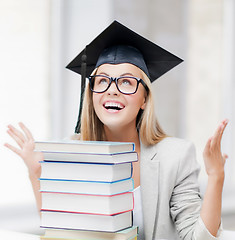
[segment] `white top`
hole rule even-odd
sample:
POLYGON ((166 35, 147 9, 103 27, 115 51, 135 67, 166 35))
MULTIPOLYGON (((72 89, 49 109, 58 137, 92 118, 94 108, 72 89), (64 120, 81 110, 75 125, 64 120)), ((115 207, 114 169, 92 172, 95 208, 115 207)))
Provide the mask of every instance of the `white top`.
POLYGON ((144 234, 143 217, 142 207, 141 194, 141 190, 139 185, 138 187, 134 189, 133 194, 134 192, 134 202, 133 219, 133 225, 138 226, 139 228, 138 240, 144 240, 144 234))

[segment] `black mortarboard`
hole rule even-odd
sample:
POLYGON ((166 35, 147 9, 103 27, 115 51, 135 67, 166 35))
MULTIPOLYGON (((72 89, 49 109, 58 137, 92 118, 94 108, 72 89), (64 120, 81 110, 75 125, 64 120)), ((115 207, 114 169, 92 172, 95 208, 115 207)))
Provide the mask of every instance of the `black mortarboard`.
POLYGON ((86 48, 65 67, 71 70, 82 75, 81 88, 81 96, 79 116, 78 123, 75 132, 79 132, 80 118, 82 103, 82 97, 85 86, 85 78, 90 76, 90 75, 95 68, 105 63, 117 64, 120 63, 130 63, 137 66, 145 72, 152 82, 174 67, 182 62, 183 60, 136 33, 130 29, 116 21, 112 23, 88 45, 85 47, 86 48))

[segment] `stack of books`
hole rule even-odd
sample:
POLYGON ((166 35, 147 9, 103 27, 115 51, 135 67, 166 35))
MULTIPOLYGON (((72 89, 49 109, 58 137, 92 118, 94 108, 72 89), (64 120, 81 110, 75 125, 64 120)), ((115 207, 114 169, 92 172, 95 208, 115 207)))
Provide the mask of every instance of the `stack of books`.
POLYGON ((71 141, 67 142, 36 142, 35 151, 41 151, 44 155, 44 161, 41 163, 42 169, 40 181, 40 190, 42 198, 41 221, 41 227, 46 229, 45 234, 41 239, 98 239, 102 240, 107 239, 137 239, 138 228, 133 225, 132 213, 134 206, 133 192, 134 185, 132 177, 132 162, 138 161, 138 156, 134 149, 134 143, 127 143, 87 141, 71 141))

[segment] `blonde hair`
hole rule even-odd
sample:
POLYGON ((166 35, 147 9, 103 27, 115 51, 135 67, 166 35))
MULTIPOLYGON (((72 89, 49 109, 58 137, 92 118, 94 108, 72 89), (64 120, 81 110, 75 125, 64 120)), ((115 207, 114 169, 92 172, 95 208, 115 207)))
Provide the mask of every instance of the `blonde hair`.
POLYGON ((147 75, 143 72, 142 73, 144 82, 145 82, 148 88, 148 93, 146 99, 146 105, 144 110, 139 110, 142 111, 141 116, 138 120, 137 122, 137 126, 139 130, 139 135, 142 142, 144 144, 148 146, 153 145, 159 142, 167 136, 166 134, 161 127, 155 115, 154 106, 154 100, 152 90, 152 85, 150 80, 147 75))
MULTIPOLYGON (((147 76, 142 70, 143 79, 146 84, 148 88, 148 92, 146 98, 146 105, 144 110, 140 109, 140 110, 137 116, 137 130, 138 128, 140 138, 143 144, 147 145, 147 146, 156 144, 166 137, 166 135, 160 126, 155 116, 154 109, 154 102, 153 95, 151 89, 151 81, 147 76)), ((86 141, 106 141, 105 136, 103 123, 99 119, 96 114, 93 106, 92 95, 93 94, 88 83, 85 90, 83 105, 81 119, 81 130, 80 139, 86 141)), ((92 74, 93 75, 96 73, 97 69, 95 69, 92 74)))

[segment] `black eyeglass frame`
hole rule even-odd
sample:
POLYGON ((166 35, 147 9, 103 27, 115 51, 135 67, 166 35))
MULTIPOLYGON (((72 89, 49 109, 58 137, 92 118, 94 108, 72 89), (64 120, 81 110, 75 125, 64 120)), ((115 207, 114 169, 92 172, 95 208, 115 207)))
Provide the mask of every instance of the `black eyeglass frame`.
POLYGON ((88 77, 90 85, 90 90, 93 92, 98 93, 102 93, 106 92, 109 88, 111 86, 112 82, 115 82, 115 84, 119 92, 121 92, 123 94, 128 95, 135 94, 137 92, 139 84, 140 82, 143 85, 147 92, 148 92, 148 87, 144 81, 140 78, 139 78, 132 76, 123 76, 114 78, 109 76, 103 75, 92 75, 88 77), (125 77, 131 78, 136 80, 137 82, 136 90, 132 93, 125 93, 120 90, 118 86, 118 80, 123 78, 127 78, 125 77), (96 91, 92 89, 92 78, 96 78, 94 77, 104 77, 109 79, 109 83, 106 89, 105 90, 100 92, 101 91, 96 91))

